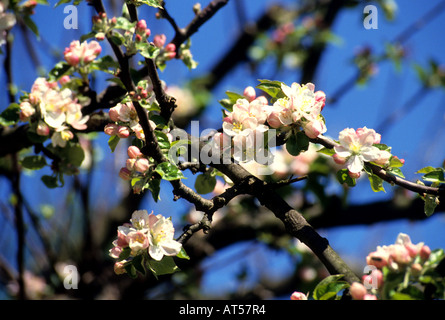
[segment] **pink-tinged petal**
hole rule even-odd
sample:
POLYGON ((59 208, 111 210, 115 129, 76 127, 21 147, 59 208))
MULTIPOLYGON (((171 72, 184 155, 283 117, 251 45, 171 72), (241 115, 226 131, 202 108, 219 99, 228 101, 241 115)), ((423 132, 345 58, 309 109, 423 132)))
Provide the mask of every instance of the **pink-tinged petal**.
POLYGON ((155 245, 150 242, 150 245, 148 249, 149 254, 154 260, 158 261, 162 260, 163 255, 164 255, 162 251, 160 246, 155 245))
POLYGON ((310 91, 314 92, 315 86, 313 83, 307 83, 306 86, 310 91))
POLYGON ((222 125, 224 133, 229 136, 233 136, 237 135, 237 132, 233 131, 234 125, 231 123, 227 122, 223 122, 223 125, 222 125))
POLYGON ((360 145, 367 146, 372 146, 373 142, 374 144, 376 132, 372 129, 369 129, 365 127, 363 128, 361 128, 357 129, 356 133, 359 140, 360 145))
POLYGON ((347 157, 351 156, 351 152, 350 152, 349 148, 343 147, 345 146, 335 146, 334 149, 337 155, 342 158, 349 158, 347 157))
POLYGON ((252 117, 247 117, 249 118, 245 118, 242 123, 243 129, 250 129, 254 130, 258 126, 258 122, 256 118, 252 117))
POLYGON ((181 243, 178 242, 172 239, 171 240, 165 241, 162 244, 162 250, 164 251, 164 255, 170 256, 174 256, 178 254, 182 247, 181 243))
POLYGON ((358 138, 354 129, 350 128, 346 128, 339 133, 339 141, 341 145, 342 146, 347 149, 349 149, 350 146, 357 143, 358 142, 358 138))
POLYGON ((349 171, 353 173, 359 173, 362 171, 364 164, 363 159, 359 156, 352 156, 347 160, 346 165, 349 171))
POLYGON ((365 146, 361 148, 361 153, 363 157, 364 161, 374 161, 378 159, 379 159, 381 150, 380 151, 377 147, 369 146, 365 146))

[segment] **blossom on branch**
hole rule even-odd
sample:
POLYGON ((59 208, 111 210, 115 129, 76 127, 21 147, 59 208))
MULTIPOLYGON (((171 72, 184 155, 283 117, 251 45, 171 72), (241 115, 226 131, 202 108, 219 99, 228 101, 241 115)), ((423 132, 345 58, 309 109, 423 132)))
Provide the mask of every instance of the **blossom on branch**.
POLYGON ((358 174, 363 170, 365 162, 375 162, 378 164, 383 165, 387 163, 391 156, 389 152, 385 150, 381 150, 373 145, 380 143, 381 136, 372 129, 364 127, 356 130, 349 128, 342 130, 339 135, 339 140, 340 146, 335 146, 334 149, 336 153, 334 156, 334 160, 339 164, 345 164, 351 174, 358 174))
POLYGON ((77 39, 71 42, 69 47, 65 49, 64 53, 64 57, 68 64, 72 66, 85 65, 91 62, 101 53, 102 49, 100 45, 97 41, 92 41, 88 44, 86 41, 81 44, 77 39))

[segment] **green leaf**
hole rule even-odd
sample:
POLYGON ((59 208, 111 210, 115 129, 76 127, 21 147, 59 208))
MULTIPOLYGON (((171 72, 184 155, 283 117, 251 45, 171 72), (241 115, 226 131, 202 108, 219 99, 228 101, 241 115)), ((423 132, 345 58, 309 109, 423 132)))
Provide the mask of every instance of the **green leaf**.
POLYGON ((307 151, 309 147, 309 138, 302 132, 300 131, 295 134, 292 134, 286 142, 286 148, 289 153, 294 156, 298 156, 301 152, 307 151))
POLYGON ((354 187, 356 184, 356 179, 350 177, 348 173, 348 169, 342 169, 338 171, 336 175, 337 179, 338 180, 340 184, 346 184, 350 187, 354 187))
MULTIPOLYGON (((225 109, 230 112, 234 111, 233 110, 233 105, 230 100, 231 99, 223 99, 218 101, 222 106, 225 109)), ((223 113, 223 117, 225 117, 226 116, 224 112, 223 113)))
POLYGON ((15 125, 19 120, 20 118, 20 105, 16 103, 11 103, 0 115, 0 125, 5 126, 15 125))
POLYGON ((436 170, 439 168, 430 167, 432 166, 429 166, 425 167, 421 169, 414 173, 419 174, 423 173, 425 174, 436 170))
POLYGON ((162 9, 162 0, 137 0, 136 3, 139 4, 145 4, 153 7, 162 9))
POLYGON ((426 197, 421 197, 423 198, 425 202, 424 207, 424 211, 427 216, 431 216, 434 212, 439 202, 438 198, 437 196, 429 195, 424 196, 426 197))
POLYGON ((180 169, 175 165, 169 162, 164 162, 157 165, 155 170, 162 178, 163 179, 169 181, 185 178, 180 169))
POLYGON ((117 135, 113 135, 115 136, 111 136, 108 141, 108 144, 110 148, 112 153, 114 152, 116 148, 118 143, 119 143, 120 139, 117 135))
POLYGON ((45 175, 44 174, 41 178, 42 181, 46 186, 47 187, 51 189, 56 188, 59 186, 57 177, 45 175))
POLYGON ((209 193, 213 191, 217 182, 215 177, 208 174, 201 174, 197 176, 195 183, 195 190, 196 190, 198 194, 205 194, 209 193))
POLYGON ((135 269, 143 275, 147 274, 146 273, 145 267, 144 264, 144 260, 145 260, 142 254, 141 254, 139 255, 138 255, 132 259, 132 263, 135 269))
POLYGON ((163 132, 158 130, 155 130, 154 133, 158 141, 158 143, 161 149, 170 149, 170 142, 167 135, 163 132))
POLYGON ((403 178, 405 178, 405 177, 402 172, 400 168, 396 167, 390 167, 389 166, 388 171, 403 178))
POLYGON ((437 170, 426 173, 422 178, 422 179, 430 182, 445 183, 444 173, 444 169, 440 168, 437 169, 437 170))
POLYGON ((159 196, 160 192, 160 187, 161 179, 157 179, 153 178, 148 182, 148 187, 151 192, 153 198, 156 203, 160 198, 159 196))
POLYGON ((57 7, 63 4, 69 3, 72 1, 70 0, 61 0, 57 2, 54 7, 57 7))
POLYGON ((269 94, 273 99, 276 99, 284 97, 285 97, 284 93, 282 91, 281 86, 283 83, 279 81, 263 80, 257 80, 261 83, 255 87, 269 94))
POLYGON ((51 82, 57 81, 58 80, 69 71, 71 67, 68 63, 64 61, 59 61, 49 73, 48 75, 49 77, 48 81, 51 82))
POLYGON ((144 58, 153 59, 155 59, 158 55, 160 51, 161 50, 157 47, 145 41, 141 42, 137 42, 136 44, 136 48, 139 52, 144 58))
POLYGON ((373 146, 378 148, 380 150, 391 152, 391 147, 390 147, 385 144, 373 144, 373 146))
POLYGON ((398 168, 403 166, 403 164, 400 160, 399 158, 392 156, 389 163, 389 167, 396 167, 398 168))
POLYGON ((76 167, 80 167, 85 157, 84 151, 82 147, 81 147, 79 143, 68 143, 65 148, 61 148, 61 155, 71 164, 76 167))
POLYGON ((157 278, 159 275, 171 274, 180 270, 175 263, 172 256, 164 256, 161 261, 157 261, 152 259, 146 261, 147 266, 157 278))
POLYGON ((98 70, 109 73, 114 74, 115 70, 119 68, 119 65, 111 56, 107 55, 103 57, 94 61, 90 64, 90 69, 94 70, 98 70), (114 70, 109 70, 110 68, 114 70))
POLYGON ((136 268, 134 266, 132 262, 127 262, 129 263, 125 264, 124 268, 129 276, 134 279, 138 276, 137 275, 136 268))
POLYGON ((316 287, 313 292, 313 296, 314 300, 329 300, 338 299, 337 295, 340 291, 349 287, 349 284, 345 281, 339 281, 344 276, 341 274, 337 275, 332 275, 327 277, 320 282, 316 287))
POLYGON ((324 147, 316 152, 320 153, 325 154, 325 155, 332 156, 336 153, 334 149, 332 148, 328 148, 324 147))
POLYGON ((228 91, 225 92, 228 97, 229 100, 232 105, 236 103, 238 99, 244 99, 246 98, 242 95, 234 92, 228 91))
POLYGON ((79 40, 81 43, 87 40, 88 39, 94 38, 96 34, 96 32, 92 31, 88 33, 81 36, 79 40))
POLYGON ((178 258, 189 260, 190 260, 190 258, 183 247, 182 246, 180 252, 175 256, 178 258))
POLYGON ((124 248, 123 248, 118 258, 118 261, 122 261, 127 259, 131 254, 131 249, 130 247, 126 247, 124 248))
POLYGON ((130 31, 130 29, 134 28, 136 24, 136 22, 131 22, 127 19, 124 17, 119 17, 116 19, 116 23, 114 27, 116 29, 122 29, 128 31, 130 31))
POLYGON ((383 187, 383 181, 381 178, 374 174, 369 174, 367 175, 370 182, 371 187, 374 192, 378 192, 381 191, 385 192, 385 190, 383 187))
POLYGON ((23 15, 23 20, 26 26, 39 38, 39 31, 37 26, 34 22, 30 17, 29 15, 25 15, 24 17, 23 15))
POLYGON ((35 156, 28 156, 24 158, 21 162, 21 165, 25 168, 32 170, 37 170, 42 168, 47 165, 45 157, 37 155, 33 155, 35 156))

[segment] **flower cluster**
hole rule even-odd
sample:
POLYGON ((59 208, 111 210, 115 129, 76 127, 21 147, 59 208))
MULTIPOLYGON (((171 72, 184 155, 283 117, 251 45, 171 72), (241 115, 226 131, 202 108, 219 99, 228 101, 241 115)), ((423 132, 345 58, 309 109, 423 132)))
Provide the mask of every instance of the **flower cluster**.
POLYGON ((104 40, 106 35, 110 31, 116 26, 117 22, 116 16, 111 19, 107 19, 107 17, 106 13, 102 12, 97 15, 92 17, 93 26, 92 29, 96 32, 95 37, 98 41, 100 41, 104 40))
POLYGON ((32 87, 28 97, 23 100, 20 104, 20 118, 22 122, 29 121, 36 124, 36 134, 43 136, 48 136, 52 133, 51 138, 53 146, 65 147, 67 141, 71 140, 74 136, 70 129, 83 130, 87 128, 86 123, 90 116, 83 116, 81 110, 82 106, 78 102, 74 93, 68 88, 61 89, 56 82, 49 82, 44 78, 37 78, 32 87))
POLYGON ((370 253, 366 258, 366 262, 368 266, 373 266, 371 273, 363 276, 362 280, 364 284, 356 282, 351 285, 350 289, 350 293, 353 299, 358 300, 376 300, 379 298, 390 298, 387 291, 384 286, 392 286, 389 282, 394 279, 397 281, 398 277, 403 281, 401 285, 402 289, 407 287, 412 283, 416 283, 419 276, 426 270, 425 265, 431 254, 431 249, 423 243, 413 244, 410 238, 407 234, 400 233, 395 243, 388 246, 378 246, 376 251, 370 253))
POLYGON ((77 39, 71 42, 69 47, 65 49, 64 53, 64 57, 68 64, 72 66, 82 66, 86 65, 90 63, 101 53, 102 49, 100 45, 97 41, 92 41, 89 43, 85 42, 80 43, 77 39))
MULTIPOLYGON (((139 123, 139 120, 136 109, 131 101, 127 102, 119 103, 114 107, 110 108, 109 113, 110 118, 114 123, 107 124, 104 129, 104 132, 108 135, 113 136, 117 136, 120 138, 127 138, 133 133, 139 139, 145 141, 145 136, 142 127, 139 123)), ((149 122, 152 128, 155 129, 157 124, 150 120, 149 122)))
POLYGON ((326 98, 325 94, 321 91, 314 92, 315 86, 310 83, 303 85, 293 83, 290 87, 280 82, 280 92, 272 106, 264 96, 257 96, 254 88, 249 86, 244 89, 243 96, 238 98, 231 107, 230 111, 225 110, 225 116, 223 120, 223 133, 217 133, 213 139, 214 147, 224 151, 231 150, 234 159, 242 163, 254 160, 258 162, 257 154, 266 153, 265 160, 259 163, 269 165, 273 155, 265 151, 269 141, 263 140, 268 132, 268 139, 275 134, 274 130, 287 131, 298 131, 303 130, 307 137, 316 138, 327 130, 321 112, 325 104, 326 98))
POLYGON ((356 130, 349 128, 342 130, 339 135, 339 140, 340 146, 334 147, 335 153, 333 156, 334 161, 338 164, 346 166, 352 179, 360 177, 361 172, 364 168, 364 162, 373 162, 379 165, 383 165, 387 164, 391 157, 391 153, 386 150, 382 150, 375 146, 376 145, 380 144, 381 138, 380 134, 376 133, 375 130, 364 127, 356 130))
MULTIPOLYGON (((121 168, 119 172, 119 177, 123 179, 128 181, 137 178, 151 177, 151 170, 154 166, 153 160, 144 156, 138 147, 134 146, 129 146, 127 152, 128 158, 126 162, 126 166, 121 168)), ((142 191, 143 186, 136 182, 133 186, 133 191, 138 194, 142 191)))
POLYGON ((119 259, 114 266, 115 274, 122 274, 126 272, 125 267, 136 257, 141 255, 145 258, 150 258, 160 262, 164 256, 175 256, 181 251, 182 245, 173 239, 174 235, 174 228, 171 219, 166 218, 160 214, 156 215, 152 213, 148 214, 147 210, 136 210, 132 215, 130 222, 118 227, 117 234, 117 238, 113 243, 113 248, 110 249, 109 253, 112 258, 119 259))
POLYGON ((320 91, 314 92, 315 87, 311 82, 305 85, 301 85, 297 83, 293 83, 290 87, 284 84, 280 85, 285 97, 277 100, 270 109, 267 119, 269 125, 273 128, 278 128, 295 124, 301 125, 306 135, 310 138, 315 138, 327 131, 323 117, 321 116, 321 112, 325 106, 326 96, 324 92, 320 91))
POLYGON ((14 14, 5 12, 8 6, 8 1, 0 1, 0 47, 4 44, 6 43, 6 37, 7 33, 6 31, 12 28, 16 23, 16 19, 14 14))

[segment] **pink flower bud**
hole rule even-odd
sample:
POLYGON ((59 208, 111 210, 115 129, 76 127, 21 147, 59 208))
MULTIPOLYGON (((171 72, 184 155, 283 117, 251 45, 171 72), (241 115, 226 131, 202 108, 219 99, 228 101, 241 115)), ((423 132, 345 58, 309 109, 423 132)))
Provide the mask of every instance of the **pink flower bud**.
POLYGON ((256 101, 261 105, 268 105, 268 101, 266 97, 264 96, 259 96, 257 97, 256 97, 254 101, 256 101))
POLYGON ((176 47, 175 44, 171 43, 170 43, 166 45, 165 50, 168 52, 174 52, 176 51, 176 47))
POLYGON ((130 135, 130 131, 128 127, 124 126, 119 126, 117 135, 118 135, 119 138, 128 138, 130 135))
POLYGON ((143 155, 139 148, 135 146, 131 146, 127 148, 127 153, 130 159, 135 159, 139 157, 143 156, 143 155))
POLYGON ((310 138, 314 139, 318 137, 321 133, 323 133, 325 127, 323 121, 319 120, 314 120, 316 121, 311 121, 305 124, 303 127, 305 134, 310 138))
POLYGON ((354 179, 358 179, 361 175, 361 174, 360 172, 354 173, 355 172, 348 171, 348 175, 352 178, 354 179))
POLYGON ((102 32, 100 32, 96 34, 95 37, 98 41, 103 41, 105 38, 105 34, 102 32))
POLYGON ((147 27, 146 21, 144 20, 139 20, 137 24, 136 25, 136 31, 139 33, 145 33, 145 31, 147 27))
POLYGON ((374 288, 381 288, 381 287, 383 284, 383 274, 381 270, 377 269, 375 270, 373 270, 370 274, 362 276, 362 281, 365 286, 368 285, 374 288))
POLYGON ((253 101, 256 97, 256 93, 255 89, 251 86, 249 86, 245 88, 243 94, 249 102, 253 101))
POLYGON ((431 250, 428 246, 424 245, 420 250, 419 254, 420 256, 423 260, 427 260, 429 257, 431 253, 431 250))
POLYGON ((116 17, 112 17, 114 18, 110 19, 110 24, 112 25, 116 25, 117 21, 117 18, 116 17))
POLYGON ((379 154, 378 152, 378 156, 375 160, 374 158, 374 162, 380 165, 384 165, 388 162, 391 157, 391 155, 388 151, 380 150, 379 154))
POLYGON ((114 264, 114 271, 117 275, 124 274, 126 273, 125 266, 125 260, 121 260, 123 261, 119 261, 114 264))
POLYGON ((367 290, 364 286, 364 285, 358 282, 353 282, 349 290, 351 295, 354 300, 363 300, 366 294, 367 294, 367 290))
POLYGON ((344 165, 346 163, 347 159, 339 156, 338 154, 334 154, 332 157, 335 163, 339 164, 340 165, 344 165))
POLYGON ((156 47, 161 48, 164 46, 166 40, 166 36, 163 34, 159 35, 155 35, 153 42, 156 47))
POLYGON ((166 59, 170 60, 175 58, 176 56, 176 52, 167 52, 166 55, 166 59))
POLYGON ((411 265, 411 271, 414 276, 416 276, 420 275, 420 274, 422 270, 422 265, 418 263, 415 263, 411 265))
POLYGON ((270 113, 267 118, 267 121, 270 126, 271 127, 276 129, 282 126, 282 124, 279 117, 279 112, 274 111, 270 113))
POLYGON ((48 136, 50 133, 50 129, 48 125, 44 122, 43 121, 39 121, 39 122, 36 129, 36 133, 39 135, 44 136, 48 136))
POLYGON ((135 39, 136 42, 141 42, 142 40, 142 36, 140 34, 136 34, 135 39))
POLYGON ((126 162, 126 167, 129 171, 133 171, 135 170, 134 166, 136 161, 136 159, 127 159, 126 162))
POLYGON ((150 167, 150 163, 149 163, 148 159, 144 158, 139 158, 135 161, 134 168, 135 170, 142 173, 146 172, 150 167))
POLYGON ((411 243, 407 243, 406 242, 405 247, 410 257, 413 258, 418 254, 418 250, 419 251, 417 246, 411 243))
POLYGON ((145 35, 147 38, 150 37, 151 33, 151 30, 150 29, 146 29, 145 34, 145 35))
POLYGON ((290 298, 292 300, 308 300, 307 296, 304 293, 295 291, 296 292, 293 292, 290 298))
POLYGON ((410 263, 412 259, 409 254, 408 250, 404 247, 406 246, 396 244, 391 246, 390 255, 394 262, 401 264, 406 264, 410 263))
POLYGON ((120 120, 119 117, 119 112, 117 108, 116 107, 112 107, 111 109, 110 107, 109 114, 110 120, 116 122, 120 120))
POLYGON ((35 109, 34 108, 29 102, 25 101, 20 103, 20 120, 23 121, 27 121, 29 117, 30 117, 35 113, 35 109))
POLYGON ((104 129, 105 134, 110 135, 110 136, 117 135, 119 126, 115 124, 107 124, 104 129))
POLYGON ((127 167, 122 167, 119 172, 119 177, 124 180, 131 180, 131 171, 126 168, 127 167))
POLYGON ((370 294, 366 294, 363 299, 364 300, 377 300, 377 297, 374 295, 370 294))
POLYGON ((70 77, 67 75, 62 76, 59 80, 60 85, 62 85, 62 86, 68 83, 69 81, 70 83, 70 77))

